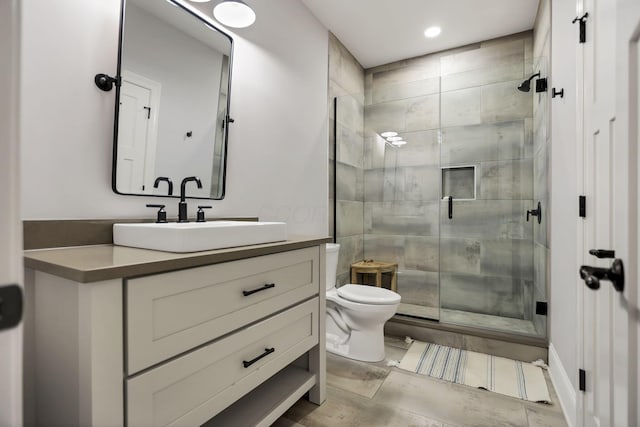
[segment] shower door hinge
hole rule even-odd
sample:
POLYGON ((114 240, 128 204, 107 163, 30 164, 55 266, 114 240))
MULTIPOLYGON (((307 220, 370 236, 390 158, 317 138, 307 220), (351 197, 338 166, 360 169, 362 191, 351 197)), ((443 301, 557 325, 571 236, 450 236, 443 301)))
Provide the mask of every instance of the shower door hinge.
POLYGON ((586 371, 582 369, 579 369, 579 390, 585 392, 586 390, 586 371))
POLYGON ((579 217, 586 218, 586 196, 582 195, 580 195, 579 198, 579 217))
POLYGON ((548 313, 548 306, 547 302, 537 301, 536 304, 536 309, 535 311, 537 315, 541 315, 546 316, 548 313))
POLYGON ((579 43, 585 43, 586 41, 586 20, 589 15, 586 12, 582 17, 577 17, 571 22, 575 24, 577 21, 579 24, 579 43))

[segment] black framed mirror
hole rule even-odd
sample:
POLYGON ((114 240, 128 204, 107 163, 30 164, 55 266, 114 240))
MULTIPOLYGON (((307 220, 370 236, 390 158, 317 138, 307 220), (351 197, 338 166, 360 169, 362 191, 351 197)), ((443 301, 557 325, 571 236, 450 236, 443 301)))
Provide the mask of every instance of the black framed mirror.
POLYGON ((179 184, 185 176, 198 176, 202 183, 202 189, 188 185, 186 197, 204 199, 223 199, 225 190, 226 165, 229 117, 233 47, 233 39, 215 27, 213 22, 196 9, 173 0, 122 0, 116 92, 112 180, 113 191, 122 195, 169 196, 169 188, 175 188, 171 196, 179 198, 179 184))

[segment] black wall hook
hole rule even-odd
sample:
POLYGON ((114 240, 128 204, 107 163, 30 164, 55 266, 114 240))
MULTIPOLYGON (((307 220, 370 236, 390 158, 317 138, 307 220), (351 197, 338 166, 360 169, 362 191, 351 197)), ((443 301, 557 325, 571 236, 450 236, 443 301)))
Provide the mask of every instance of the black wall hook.
POLYGON ((104 91, 111 91, 114 84, 119 85, 120 81, 119 77, 112 77, 106 74, 101 73, 95 75, 94 80, 95 83, 98 88, 104 91))
POLYGON ((556 96, 560 96, 558 97, 563 98, 564 96, 564 90, 563 88, 558 91, 556 88, 552 88, 552 98, 555 98, 556 96))

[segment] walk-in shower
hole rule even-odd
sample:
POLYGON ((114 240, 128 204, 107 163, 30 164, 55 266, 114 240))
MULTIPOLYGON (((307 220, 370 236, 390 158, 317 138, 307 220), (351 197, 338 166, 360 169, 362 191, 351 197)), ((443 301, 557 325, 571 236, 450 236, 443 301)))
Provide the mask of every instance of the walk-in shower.
POLYGON ((403 301, 397 315, 546 338, 546 320, 548 241, 547 136, 547 90, 523 92, 519 87, 546 76, 546 61, 533 57, 531 32, 365 70, 365 93, 335 98, 335 237, 341 245, 338 284, 350 282, 350 264, 366 259, 398 263, 397 287, 403 301))

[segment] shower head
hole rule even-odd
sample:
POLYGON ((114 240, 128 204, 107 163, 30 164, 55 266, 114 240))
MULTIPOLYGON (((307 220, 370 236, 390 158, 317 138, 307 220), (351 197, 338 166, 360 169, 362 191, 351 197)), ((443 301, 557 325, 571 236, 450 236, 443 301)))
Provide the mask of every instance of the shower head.
POLYGON ((524 92, 529 92, 530 90, 530 84, 531 80, 535 77, 539 77, 540 73, 538 72, 530 77, 526 80, 521 83, 517 88, 519 91, 524 92))

